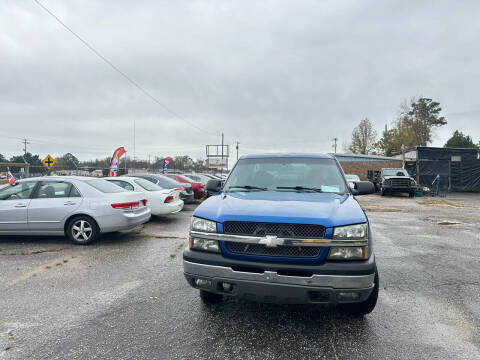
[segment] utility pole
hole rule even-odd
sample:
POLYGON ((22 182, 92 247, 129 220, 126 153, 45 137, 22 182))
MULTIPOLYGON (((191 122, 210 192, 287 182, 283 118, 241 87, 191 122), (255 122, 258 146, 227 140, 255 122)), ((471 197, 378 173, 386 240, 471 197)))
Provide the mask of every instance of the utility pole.
MULTIPOLYGON (((223 165, 224 151, 224 134, 222 131, 222 135, 221 152, 221 161, 223 165)), ((221 166, 221 173, 223 176, 223 166, 221 166)))
POLYGON ((236 145, 236 151, 237 155, 236 157, 238 162, 239 154, 239 143, 237 140, 236 145))
POLYGON ((135 173, 136 163, 136 127, 136 121, 134 118, 133 129, 133 173, 135 173))
POLYGON ((334 142, 334 146, 333 144, 334 150, 335 155, 337 151, 337 143, 338 139, 336 136, 333 140, 334 142))
POLYGON ((151 156, 152 155, 148 154, 148 168, 150 171, 150 160, 151 156))
POLYGON ((24 144, 24 150, 23 148, 24 152, 24 156, 26 156, 27 150, 27 144, 30 144, 30 142, 28 142, 26 138, 21 142, 24 144))

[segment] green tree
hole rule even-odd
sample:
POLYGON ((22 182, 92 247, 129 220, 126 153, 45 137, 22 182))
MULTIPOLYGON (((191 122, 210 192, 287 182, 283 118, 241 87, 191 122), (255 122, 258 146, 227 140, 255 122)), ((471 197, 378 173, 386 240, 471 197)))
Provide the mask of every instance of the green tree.
POLYGON ((400 115, 394 123, 392 129, 387 129, 382 133, 382 137, 376 145, 385 156, 390 156, 396 153, 400 153, 403 145, 408 148, 419 146, 427 146, 432 141, 433 132, 435 128, 447 124, 446 118, 440 116, 441 108, 439 103, 423 97, 417 100, 413 99, 408 103, 406 101, 400 105, 400 115))
POLYGON ((432 99, 422 97, 417 100, 413 99, 412 98, 409 111, 402 115, 408 115, 407 120, 411 122, 410 126, 415 138, 415 146, 426 146, 431 142, 432 138, 433 129, 447 124, 447 120, 442 116, 440 116, 441 108, 439 103, 432 100, 432 99))
POLYGON ((371 123, 368 118, 365 118, 360 121, 359 125, 355 127, 352 133, 351 143, 349 148, 352 153, 357 154, 371 154, 375 150, 377 134, 371 123))
POLYGON ((0 162, 7 162, 8 161, 1 153, 0 156, 0 162))
POLYGON ((387 125, 385 125, 385 128, 379 141, 377 142, 376 147, 380 153, 384 155, 385 156, 391 156, 395 151, 394 137, 395 135, 395 129, 388 129, 387 125))
POLYGON ((20 155, 12 156, 10 160, 10 162, 23 163, 27 163, 31 165, 32 166, 40 166, 42 165, 41 160, 38 154, 34 155, 28 152, 24 155, 20 155))
POLYGON ((456 148, 478 148, 479 146, 475 144, 472 140, 470 136, 466 135, 465 135, 461 132, 457 130, 456 129, 452 136, 446 143, 443 147, 456 148))
POLYGON ((76 169, 79 165, 79 161, 74 155, 70 153, 67 153, 62 156, 54 158, 56 163, 55 166, 58 169, 63 169, 72 170, 76 169))

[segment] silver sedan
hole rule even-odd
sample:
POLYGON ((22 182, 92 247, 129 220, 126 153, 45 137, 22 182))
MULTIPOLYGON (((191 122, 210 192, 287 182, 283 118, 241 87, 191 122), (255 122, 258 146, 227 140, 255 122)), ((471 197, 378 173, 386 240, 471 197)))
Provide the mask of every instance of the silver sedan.
POLYGON ((0 188, 0 235, 66 235, 74 242, 78 244, 87 244, 92 242, 102 233, 131 229, 148 221, 152 217, 145 198, 141 193, 126 191, 120 187, 102 179, 78 177, 39 177, 20 180, 13 186, 7 185, 0 188))

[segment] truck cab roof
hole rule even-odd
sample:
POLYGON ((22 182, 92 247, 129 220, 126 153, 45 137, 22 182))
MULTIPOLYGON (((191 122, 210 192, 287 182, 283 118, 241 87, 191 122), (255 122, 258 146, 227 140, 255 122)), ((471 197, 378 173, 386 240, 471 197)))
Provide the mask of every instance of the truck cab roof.
POLYGON ((255 154, 245 155, 240 158, 241 159, 245 159, 266 158, 311 158, 330 159, 334 159, 333 155, 328 154, 318 153, 266 153, 264 154, 255 154))

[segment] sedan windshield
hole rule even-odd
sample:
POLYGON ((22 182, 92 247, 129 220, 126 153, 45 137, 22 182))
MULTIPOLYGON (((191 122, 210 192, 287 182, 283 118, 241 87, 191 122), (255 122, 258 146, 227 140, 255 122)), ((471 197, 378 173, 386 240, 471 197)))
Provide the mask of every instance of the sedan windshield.
POLYGON ((347 192, 345 181, 337 164, 333 159, 311 158, 253 158, 239 160, 229 177, 227 182, 224 187, 225 191, 264 191, 268 190, 283 191, 320 192, 341 193, 347 192))

